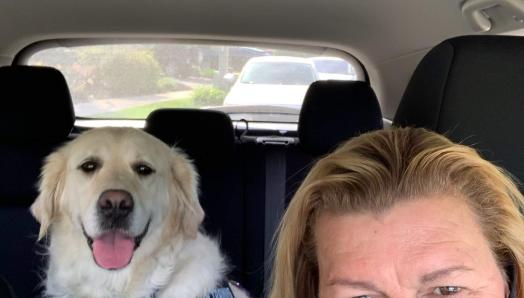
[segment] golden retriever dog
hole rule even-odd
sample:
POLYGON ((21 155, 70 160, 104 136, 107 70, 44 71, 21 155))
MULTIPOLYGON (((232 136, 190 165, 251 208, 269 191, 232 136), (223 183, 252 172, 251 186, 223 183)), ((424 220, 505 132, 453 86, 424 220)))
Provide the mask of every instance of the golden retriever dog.
POLYGON ((51 297, 204 297, 222 282, 225 264, 216 242, 198 230, 205 215, 198 201, 197 182, 198 178, 193 165, 183 153, 175 148, 170 148, 158 139, 140 130, 129 128, 101 128, 87 131, 46 158, 39 187, 40 193, 31 207, 31 212, 40 224, 39 240, 49 233, 49 264, 46 272, 45 295, 51 297))

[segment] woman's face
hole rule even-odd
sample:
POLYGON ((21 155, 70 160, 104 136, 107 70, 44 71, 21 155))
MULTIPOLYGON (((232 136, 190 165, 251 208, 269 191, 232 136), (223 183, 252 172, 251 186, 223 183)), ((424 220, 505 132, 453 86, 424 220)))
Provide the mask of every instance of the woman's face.
POLYGON ((445 296, 454 297, 500 298, 507 297, 508 291, 503 275, 477 222, 474 215, 465 203, 456 198, 443 196, 436 198, 427 198, 401 203, 379 216, 368 213, 360 214, 336 215, 325 213, 320 215, 315 226, 316 250, 319 268, 319 298, 383 298, 440 297, 445 296))

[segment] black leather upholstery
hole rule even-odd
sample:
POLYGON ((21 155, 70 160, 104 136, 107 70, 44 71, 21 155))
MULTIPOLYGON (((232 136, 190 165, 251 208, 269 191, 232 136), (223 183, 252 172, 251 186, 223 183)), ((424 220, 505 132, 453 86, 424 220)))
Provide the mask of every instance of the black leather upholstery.
POLYGON ((325 154, 347 139, 372 130, 381 129, 383 125, 380 107, 375 94, 367 82, 355 81, 317 81, 311 85, 306 94, 299 119, 298 131, 300 142, 304 150, 316 156, 325 154))
POLYGON ((38 231, 38 225, 29 212, 29 207, 37 195, 36 187, 43 160, 51 151, 65 141, 72 129, 75 118, 70 97, 66 83, 62 75, 56 70, 50 68, 22 66, 0 67, 0 98, 5 104, 0 123, 0 233, 2 240, 0 247, 0 272, 11 285, 18 297, 34 297, 38 291, 37 286, 40 281, 39 271, 43 269, 41 253, 42 249, 36 242, 38 231))
POLYGON ((8 282, 1 276, 0 277, 0 297, 5 298, 15 298, 12 288, 8 282))
POLYGON ((0 136, 3 141, 25 142, 46 141, 60 139, 69 134, 75 120, 73 108, 68 88, 64 77, 58 70, 47 67, 19 66, 0 67, 0 93, 5 109, 0 120, 0 136))
POLYGON ((66 140, 73 127, 75 117, 71 99, 65 79, 58 70, 46 67, 16 66, 0 67, 0 100, 4 101, 6 110, 0 118, 0 157, 1 161, 0 166, 2 178, 0 182, 0 206, 7 204, 11 205, 28 206, 36 196, 36 184, 43 158, 47 155, 57 146, 66 140))
POLYGON ((222 164, 230 159, 234 149, 235 141, 232 123, 229 117, 225 114, 221 112, 208 110, 188 109, 161 109, 153 112, 147 117, 145 130, 170 145, 176 145, 181 148, 194 160, 197 165, 202 164, 222 164))
POLYGON ((152 112, 147 119, 145 130, 171 146, 175 145, 185 151, 194 162, 200 175, 200 202, 206 214, 204 222, 204 228, 211 236, 217 236, 220 240, 222 250, 228 257, 233 270, 230 278, 243 282, 244 257, 243 253, 244 233, 244 206, 242 198, 242 171, 235 141, 232 123, 229 117, 224 113, 215 111, 191 109, 163 109, 152 112))
POLYGON ((524 182, 524 167, 523 158, 524 139, 519 135, 524 129, 522 115, 524 108, 524 38, 505 36, 465 36, 447 40, 438 45, 425 56, 416 69, 409 83, 395 117, 393 125, 425 127, 446 135, 455 141, 474 146, 488 159, 497 163, 507 169, 520 180, 524 182))

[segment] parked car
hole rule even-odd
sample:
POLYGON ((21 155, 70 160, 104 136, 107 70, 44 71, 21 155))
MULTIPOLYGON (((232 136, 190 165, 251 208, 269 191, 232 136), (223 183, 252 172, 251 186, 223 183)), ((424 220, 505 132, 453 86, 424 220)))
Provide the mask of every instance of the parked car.
POLYGON ((233 105, 275 105, 300 107, 306 92, 310 84, 318 79, 317 75, 313 66, 312 62, 307 59, 303 58, 280 56, 254 57, 247 62, 235 84, 231 88, 224 101, 224 106, 233 105))
POLYGON ((357 79, 357 77, 353 67, 346 60, 336 57, 315 57, 311 59, 318 76, 319 80, 350 80, 352 81, 357 79))

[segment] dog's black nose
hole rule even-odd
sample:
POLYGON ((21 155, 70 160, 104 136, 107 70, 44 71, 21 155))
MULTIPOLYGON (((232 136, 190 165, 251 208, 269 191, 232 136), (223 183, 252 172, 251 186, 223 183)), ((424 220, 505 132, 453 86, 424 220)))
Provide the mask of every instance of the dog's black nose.
POLYGON ((98 200, 98 209, 101 214, 105 217, 114 219, 127 217, 131 212, 133 210, 134 204, 132 197, 130 193, 124 190, 105 190, 100 196, 98 200))

